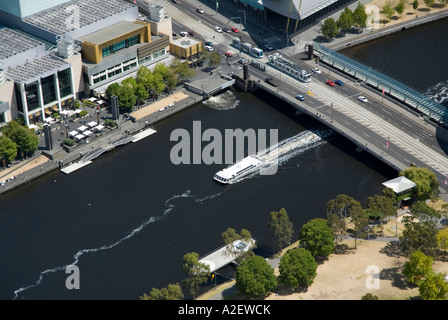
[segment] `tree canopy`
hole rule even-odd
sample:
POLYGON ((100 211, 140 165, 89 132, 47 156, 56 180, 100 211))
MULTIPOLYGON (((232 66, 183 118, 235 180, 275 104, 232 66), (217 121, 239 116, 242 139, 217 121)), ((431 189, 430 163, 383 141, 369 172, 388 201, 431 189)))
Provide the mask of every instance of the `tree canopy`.
POLYGON ((432 270, 433 258, 426 255, 420 250, 417 250, 411 253, 409 261, 406 262, 404 266, 403 273, 407 281, 413 284, 418 285, 432 270))
POLYGON ((11 163, 17 156, 17 147, 16 143, 12 141, 9 137, 5 135, 1 135, 0 138, 0 159, 4 159, 6 163, 11 163))
POLYGON ((417 167, 412 166, 403 171, 398 174, 407 178, 412 181, 417 185, 415 189, 417 193, 418 200, 423 200, 436 198, 439 194, 439 185, 436 177, 434 172, 427 168, 423 168, 417 167))
POLYGON ((183 261, 184 259, 183 271, 187 273, 187 278, 183 282, 183 286, 188 289, 193 296, 195 296, 199 290, 199 285, 206 282, 210 277, 210 269, 209 265, 199 262, 199 256, 196 252, 192 252, 184 255, 183 261))
MULTIPOLYGON (((11 120, 6 126, 2 128, 2 133, 5 135, 13 142, 17 145, 17 154, 22 154, 27 156, 32 155, 34 151, 38 149, 39 139, 37 135, 35 135, 34 130, 22 125, 15 120, 11 120)), ((4 143, 8 145, 8 150, 12 146, 10 143, 6 142, 4 143)))
POLYGON ((333 252, 335 247, 333 234, 328 224, 327 220, 321 218, 317 218, 309 221, 303 225, 299 233, 299 238, 301 246, 309 251, 313 257, 326 257, 333 252))
POLYGON ((311 286, 317 273, 316 272, 318 264, 316 262, 310 251, 303 248, 296 248, 291 250, 290 250, 281 257, 279 268, 279 282, 289 287, 294 288, 301 286, 311 286))
POLYGON ((270 291, 277 287, 277 280, 272 267, 268 264, 264 258, 257 255, 254 255, 243 261, 237 268, 235 275, 236 282, 235 285, 238 291, 250 298, 259 298, 268 295, 270 291))
POLYGON ((177 283, 175 284, 170 284, 165 288, 160 289, 154 288, 151 290, 149 295, 145 294, 139 298, 141 299, 139 300, 180 300, 184 298, 184 295, 183 295, 181 286, 177 283))
POLYGON ((331 40, 336 37, 339 32, 339 28, 336 22, 333 18, 327 18, 323 23, 321 26, 321 32, 323 36, 331 40))
POLYGON ((269 215, 268 226, 271 231, 273 240, 277 250, 281 250, 282 248, 290 243, 294 234, 293 225, 289 218, 287 213, 285 209, 281 208, 278 212, 271 212, 269 215))

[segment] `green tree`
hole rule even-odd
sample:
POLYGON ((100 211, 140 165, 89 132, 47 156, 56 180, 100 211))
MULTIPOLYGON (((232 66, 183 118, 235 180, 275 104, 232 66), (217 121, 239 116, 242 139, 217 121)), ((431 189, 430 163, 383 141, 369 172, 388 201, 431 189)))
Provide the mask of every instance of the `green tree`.
POLYGON ((342 239, 343 236, 347 234, 347 228, 346 221, 343 216, 339 216, 338 214, 330 213, 331 214, 327 214, 327 218, 328 224, 333 235, 335 247, 335 253, 337 253, 339 240, 342 239))
POLYGON ((354 11, 353 12, 353 21, 354 25, 358 28, 365 28, 367 24, 367 15, 365 10, 365 6, 358 2, 358 4, 354 11))
POLYGON ((357 247, 357 239, 358 237, 364 230, 368 225, 368 218, 364 210, 360 209, 361 210, 357 210, 352 213, 350 217, 350 222, 352 223, 353 227, 352 235, 354 236, 355 240, 355 250, 357 247))
POLYGON ((277 280, 272 267, 267 263, 265 259, 257 255, 253 255, 238 266, 235 275, 236 284, 235 285, 238 291, 250 298, 260 298, 268 295, 270 291, 277 287, 277 280))
POLYGON ((375 213, 378 218, 382 220, 387 217, 394 216, 396 216, 397 212, 395 208, 391 199, 385 196, 375 195, 372 197, 368 197, 368 207, 369 211, 375 213))
POLYGON ((123 85, 119 87, 117 98, 118 96, 118 101, 119 107, 122 111, 127 112, 132 111, 132 109, 136 103, 136 97, 134 93, 134 89, 129 85, 123 85))
POLYGON ((448 229, 444 228, 446 229, 442 229, 437 232, 436 236, 438 247, 439 249, 444 250, 448 250, 448 229))
POLYGON ((369 293, 365 294, 365 295, 361 297, 361 300, 378 300, 378 297, 377 296, 370 293, 369 293))
POLYGON ((397 13, 401 16, 402 16, 403 11, 404 13, 405 4, 404 0, 400 0, 398 4, 394 8, 397 13))
POLYGON ((384 5, 382 10, 381 11, 381 12, 385 17, 388 21, 389 20, 394 16, 395 12, 394 8, 392 6, 390 1, 387 1, 385 5, 384 5))
POLYGON ((333 252, 335 247, 333 234, 328 224, 327 220, 321 218, 317 218, 309 221, 303 225, 299 233, 299 238, 301 246, 306 249, 311 253, 313 257, 326 257, 333 252))
POLYGON ((187 278, 183 280, 183 287, 188 289, 190 293, 194 298, 199 290, 199 286, 203 283, 207 282, 210 277, 210 266, 206 264, 199 262, 199 256, 196 252, 192 252, 185 255, 183 259, 184 261, 183 269, 187 274, 187 278))
POLYGON ((180 300, 184 298, 184 295, 183 295, 181 286, 178 283, 174 284, 170 284, 165 288, 159 289, 153 288, 148 296, 145 292, 144 295, 140 297, 140 300, 180 300))
POLYGON ((311 286, 317 273, 316 272, 318 264, 316 262, 310 251, 303 248, 296 248, 291 250, 290 250, 281 257, 279 268, 279 282, 289 287, 294 288, 301 286, 311 286))
POLYGON ((175 71, 179 76, 180 80, 182 83, 189 79, 195 75, 195 73, 194 69, 190 68, 190 67, 187 62, 183 62, 175 65, 175 71))
POLYGON ((138 102, 138 107, 143 99, 144 100, 148 99, 149 95, 148 91, 146 89, 142 83, 137 83, 134 89, 134 93, 138 102))
POLYGON ((396 206, 397 206, 398 202, 397 196, 392 188, 387 187, 382 190, 382 195, 391 199, 393 205, 396 206))
POLYGON ((448 291, 448 282, 446 282, 444 278, 446 276, 442 273, 438 273, 430 272, 426 278, 422 280, 419 284, 419 294, 423 300, 446 300, 448 291))
POLYGON ((289 218, 288 214, 284 208, 280 208, 279 212, 270 212, 268 222, 268 226, 271 231, 272 237, 275 245, 278 250, 280 250, 285 246, 289 244, 294 234, 293 225, 289 218))
POLYGON ((436 177, 433 171, 427 168, 413 167, 413 166, 399 173, 400 176, 404 176, 415 183, 417 185, 415 188, 419 200, 433 199, 438 197, 439 193, 439 185, 436 177))
POLYGON ((424 0, 425 4, 428 8, 429 9, 430 9, 434 6, 435 0, 424 0))
POLYGON ((338 26, 336 22, 333 18, 327 18, 323 23, 321 26, 321 32, 323 36, 331 40, 336 37, 339 32, 339 30, 338 26))
POLYGON ((112 84, 108 86, 106 90, 106 94, 109 98, 113 96, 117 96, 118 97, 120 87, 121 87, 119 83, 112 83, 112 84))
POLYGON ((208 55, 209 60, 209 64, 208 62, 209 67, 214 68, 221 64, 222 59, 220 55, 218 53, 214 52, 213 52, 208 55))
POLYGON ((349 8, 350 7, 346 7, 342 13, 340 15, 337 21, 337 24, 339 29, 345 31, 349 31, 347 30, 351 29, 354 24, 354 20, 353 13, 349 8))
POLYGON ((407 281, 413 284, 418 285, 431 271, 432 273, 432 268, 433 258, 426 255, 420 250, 417 250, 411 253, 409 261, 406 262, 404 266, 403 273, 407 281))
POLYGON ((419 6, 419 4, 418 0, 414 0, 412 5, 414 10, 417 10, 419 6))
POLYGON ((34 130, 29 128, 25 126, 20 125, 17 121, 13 120, 8 123, 2 130, 2 133, 7 136, 16 144, 18 149, 17 153, 22 155, 32 155, 33 152, 38 149, 39 139, 37 135, 35 135, 34 130))
POLYGON ((1 135, 0 138, 0 159, 4 159, 6 163, 11 163, 17 156, 17 147, 16 143, 12 141, 9 137, 5 135, 1 135))
POLYGON ((400 238, 400 245, 404 254, 409 254, 416 250, 420 250, 430 256, 435 256, 438 244, 436 236, 437 232, 436 223, 439 213, 435 210, 428 206, 423 202, 418 202, 411 206, 410 215, 403 218, 404 228, 402 235, 400 238))

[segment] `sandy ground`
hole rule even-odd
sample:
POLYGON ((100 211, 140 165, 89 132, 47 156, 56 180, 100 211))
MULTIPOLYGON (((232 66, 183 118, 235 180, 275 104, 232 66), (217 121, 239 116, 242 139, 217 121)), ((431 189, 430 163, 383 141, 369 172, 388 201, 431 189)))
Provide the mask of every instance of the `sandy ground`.
MULTIPOLYGON (((408 287, 402 274, 402 270, 407 258, 398 255, 395 246, 387 242, 370 240, 357 240, 357 249, 354 249, 354 240, 345 242, 349 248, 344 254, 331 254, 327 260, 319 264, 314 282, 305 292, 284 293, 280 292, 269 295, 266 300, 360 300, 362 296, 370 292, 381 300, 404 300, 420 296, 417 287, 408 287), (374 280, 374 273, 378 274, 379 280, 374 280)), ((448 274, 448 262, 435 261, 433 265, 434 271, 448 274)), ((385 236, 394 235, 395 219, 384 226, 384 232, 385 236)), ((398 226, 399 232, 403 229, 403 225, 399 222, 398 226)))
MULTIPOLYGON (((417 10, 413 10, 413 0, 405 0, 405 9, 401 15, 395 14, 390 20, 386 19, 382 13, 380 16, 380 23, 379 28, 390 26, 397 23, 409 20, 414 19, 419 16, 427 15, 429 13, 433 13, 442 10, 447 10, 448 6, 443 7, 438 5, 438 1, 435 2, 435 7, 429 9, 425 4, 423 0, 418 0, 419 5, 417 10)), ((366 9, 372 5, 378 7, 380 12, 385 4, 389 1, 393 9, 401 0, 373 0, 365 5, 366 9)), ((371 15, 370 11, 368 14, 371 15)))
POLYGON ((41 155, 36 158, 23 162, 11 167, 6 169, 2 171, 0 171, 0 181, 6 180, 11 177, 15 175, 17 176, 22 173, 26 172, 26 171, 41 165, 49 161, 49 158, 44 155, 41 155))
POLYGON ((167 97, 163 99, 154 102, 138 110, 131 113, 130 116, 134 117, 137 121, 138 120, 147 116, 155 112, 159 112, 160 109, 167 106, 171 104, 182 100, 189 97, 184 93, 180 91, 179 91, 174 94, 170 95, 167 97))

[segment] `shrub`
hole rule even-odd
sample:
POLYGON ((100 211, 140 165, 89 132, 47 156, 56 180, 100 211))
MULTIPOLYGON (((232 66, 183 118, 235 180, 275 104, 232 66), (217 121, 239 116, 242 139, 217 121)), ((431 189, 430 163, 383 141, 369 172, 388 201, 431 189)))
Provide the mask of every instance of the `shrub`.
POLYGON ((115 121, 110 119, 106 119, 105 121, 105 125, 109 127, 113 127, 117 126, 116 122, 115 121))
POLYGON ((73 139, 68 138, 63 140, 63 144, 67 145, 68 146, 74 146, 75 142, 73 139))

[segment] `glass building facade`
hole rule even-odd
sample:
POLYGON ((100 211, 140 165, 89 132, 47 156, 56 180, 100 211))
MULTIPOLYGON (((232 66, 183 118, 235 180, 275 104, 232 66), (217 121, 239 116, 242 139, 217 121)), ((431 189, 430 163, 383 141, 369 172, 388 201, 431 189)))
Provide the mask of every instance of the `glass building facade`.
POLYGON ((71 1, 72 0, 38 0, 40 1, 32 0, 0 0, 0 10, 4 11, 17 17, 23 18, 33 14, 35 14, 40 12, 51 8, 71 1))

